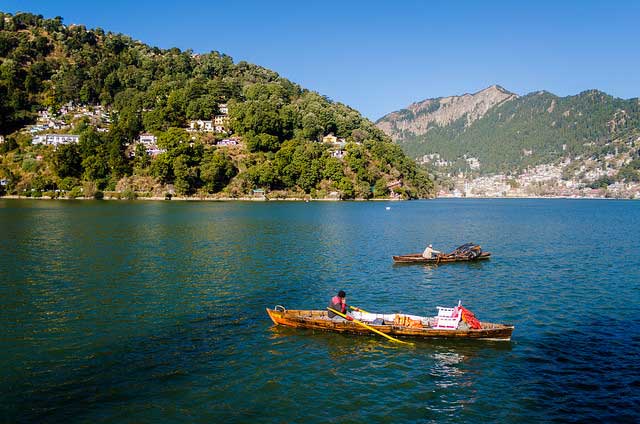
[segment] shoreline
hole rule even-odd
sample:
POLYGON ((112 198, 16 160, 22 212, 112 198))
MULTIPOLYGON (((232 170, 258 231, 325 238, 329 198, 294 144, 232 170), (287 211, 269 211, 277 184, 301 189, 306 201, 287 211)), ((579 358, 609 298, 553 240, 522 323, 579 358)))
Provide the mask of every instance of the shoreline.
POLYGON ((79 197, 75 198, 61 197, 54 198, 46 197, 32 197, 11 195, 0 196, 0 199, 25 200, 47 201, 54 200, 69 201, 73 200, 88 201, 162 201, 171 202, 169 201, 187 202, 231 202, 235 201, 258 202, 276 202, 280 201, 287 202, 347 202, 351 201, 362 202, 372 201, 377 202, 383 201, 390 202, 404 201, 401 199, 350 199, 346 200, 333 198, 318 198, 314 199, 306 198, 267 198, 245 197, 224 197, 212 198, 190 197, 179 197, 175 196, 170 199, 163 197, 137 197, 134 199, 128 199, 112 197, 105 197, 101 199, 79 197))
MULTIPOLYGON (((113 197, 105 197, 101 199, 79 197, 75 198, 61 197, 54 198, 46 197, 32 197, 13 195, 0 196, 0 199, 48 201, 52 200, 69 201, 73 200, 88 201, 96 200, 113 201, 161 201, 168 202, 172 201, 185 202, 232 202, 236 201, 251 202, 362 202, 402 202, 408 200, 398 199, 347 199, 347 200, 332 198, 268 198, 246 197, 221 197, 213 198, 191 197, 179 197, 175 196, 170 199, 162 197, 137 197, 134 199, 128 199, 113 197)), ((471 200, 475 199, 488 200, 510 199, 517 200, 529 199, 570 200, 640 200, 636 198, 592 197, 552 196, 524 196, 492 197, 484 196, 464 197, 443 196, 423 199, 410 199, 413 200, 433 200, 448 199, 471 200)))
POLYGON ((514 200, 523 199, 554 199, 577 200, 640 200, 640 198, 620 197, 588 197, 582 196, 578 197, 574 196, 498 196, 494 197, 488 196, 459 197, 448 196, 441 196, 434 199, 494 199, 492 200, 501 199, 516 199, 514 200))

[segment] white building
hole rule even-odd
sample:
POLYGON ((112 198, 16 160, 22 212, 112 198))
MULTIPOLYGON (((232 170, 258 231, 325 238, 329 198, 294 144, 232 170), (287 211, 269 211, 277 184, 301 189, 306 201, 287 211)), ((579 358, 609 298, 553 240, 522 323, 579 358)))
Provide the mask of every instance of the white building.
POLYGON ((480 167, 480 162, 477 158, 473 157, 471 157, 466 159, 467 164, 469 165, 470 169, 479 169, 480 167))
POLYGON ((203 120, 192 120, 189 124, 188 132, 214 132, 214 128, 213 121, 203 120))
POLYGON ((140 135, 139 142, 146 145, 156 145, 157 141, 157 137, 152 134, 146 133, 140 135))
POLYGON ((63 134, 45 134, 35 136, 32 140, 32 144, 40 144, 57 146, 62 144, 79 143, 79 135, 63 134))
POLYGON ((236 146, 239 144, 238 140, 234 139, 224 139, 222 140, 217 142, 216 145, 217 146, 236 146))
POLYGON ((331 157, 337 158, 338 159, 342 159, 345 157, 346 153, 346 151, 341 149, 337 149, 339 150, 335 150, 331 151, 331 157))
POLYGON ((222 115, 227 115, 228 113, 228 108, 226 103, 221 103, 223 104, 219 104, 218 107, 219 110, 222 115))
POLYGON ((161 149, 154 145, 153 145, 146 147, 146 152, 149 156, 154 157, 162 153, 165 153, 166 151, 165 149, 161 149))

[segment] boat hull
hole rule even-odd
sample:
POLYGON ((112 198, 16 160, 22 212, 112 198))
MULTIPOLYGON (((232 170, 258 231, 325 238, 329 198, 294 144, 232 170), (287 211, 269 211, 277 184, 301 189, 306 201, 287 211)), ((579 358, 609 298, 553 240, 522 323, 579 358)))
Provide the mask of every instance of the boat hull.
POLYGON ((459 262, 470 262, 483 260, 490 259, 492 253, 488 252, 484 252, 477 257, 472 259, 461 257, 444 257, 428 259, 423 257, 421 253, 406 255, 393 256, 394 263, 412 263, 433 264, 437 264, 459 262))
MULTIPOLYGON (((403 327, 390 324, 377 325, 368 323, 366 324, 379 331, 394 337, 423 339, 438 338, 463 339, 476 339, 509 341, 515 326, 482 322, 482 329, 454 330, 436 329, 424 327, 420 328, 403 327)), ((278 310, 266 308, 267 312, 274 324, 290 327, 364 335, 372 335, 371 331, 353 322, 347 321, 334 321, 329 319, 326 311, 318 310, 278 310)))

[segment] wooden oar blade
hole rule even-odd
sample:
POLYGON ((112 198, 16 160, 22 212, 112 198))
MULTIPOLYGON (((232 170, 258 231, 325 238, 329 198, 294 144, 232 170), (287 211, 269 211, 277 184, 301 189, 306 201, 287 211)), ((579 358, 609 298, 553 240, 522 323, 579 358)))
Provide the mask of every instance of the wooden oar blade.
MULTIPOLYGON (((403 344, 413 345, 413 343, 400 340, 386 334, 356 319, 352 319, 351 321, 361 326, 392 341, 403 344)), ((348 319, 346 315, 330 307, 327 307, 328 310, 346 319, 348 319)))

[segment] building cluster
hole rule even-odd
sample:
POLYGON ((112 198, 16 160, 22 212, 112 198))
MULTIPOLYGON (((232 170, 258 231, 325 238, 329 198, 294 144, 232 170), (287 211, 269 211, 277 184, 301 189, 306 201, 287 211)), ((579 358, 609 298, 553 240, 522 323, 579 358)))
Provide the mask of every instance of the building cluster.
POLYGON ((43 145, 47 145, 56 147, 60 145, 66 144, 79 143, 79 135, 67 134, 44 134, 40 135, 35 135, 32 139, 32 144, 36 145, 38 144, 43 145))
POLYGON ((189 122, 189 126, 186 130, 189 132, 194 132, 217 133, 224 134, 229 133, 229 128, 228 124, 229 120, 228 113, 228 107, 226 103, 218 105, 219 114, 214 116, 211 120, 200 119, 196 120, 192 120, 189 122))
POLYGON ((84 118, 88 119, 91 125, 101 132, 106 132, 111 122, 110 114, 103 106, 75 105, 72 103, 67 103, 53 113, 47 110, 39 111, 36 124, 25 127, 32 136, 32 144, 37 145, 50 145, 56 147, 64 144, 79 143, 79 135, 58 133, 50 133, 42 134, 43 132, 48 131, 67 130, 71 128, 71 122, 84 118))
MULTIPOLYGON (((444 197, 583 197, 593 198, 597 197, 640 198, 640 183, 632 181, 620 181, 614 182, 621 168, 633 160, 636 153, 640 151, 640 138, 636 135, 617 140, 609 153, 601 155, 566 157, 556 164, 545 164, 531 167, 516 175, 498 174, 471 178, 461 173, 454 177, 446 175, 453 178, 453 190, 440 190, 437 196, 444 197)), ((419 162, 438 166, 442 160, 439 154, 430 154, 419 158, 419 162)), ((464 157, 470 168, 479 167, 480 163, 477 159, 464 157)), ((532 150, 523 150, 524 157, 530 155, 532 150)), ((562 151, 566 151, 565 144, 562 151)))
POLYGON ((417 159, 417 162, 424 165, 429 164, 436 167, 445 167, 450 166, 454 163, 441 158, 440 154, 436 153, 431 154, 427 154, 422 156, 417 159))
MULTIPOLYGON (((144 146, 146 152, 149 156, 154 157, 167 151, 164 149, 160 149, 157 144, 157 138, 155 135, 148 133, 144 133, 140 135, 138 141, 136 144, 140 144, 144 146)), ((129 156, 134 157, 135 155, 135 149, 132 149, 129 156)))
POLYGON ((590 168, 584 165, 577 168, 577 175, 567 179, 563 179, 563 173, 570 162, 566 161, 556 165, 540 165, 526 170, 518 175, 510 175, 500 174, 467 179, 462 174, 454 179, 454 189, 450 191, 442 190, 438 193, 438 197, 540 197, 597 198, 608 197, 631 198, 640 198, 640 183, 634 182, 616 182, 602 188, 592 188, 586 181, 592 181, 604 176, 613 176, 612 169, 590 168))
MULTIPOLYGON (((420 164, 425 165, 429 165, 440 168, 447 167, 453 165, 453 162, 447 160, 443 158, 437 153, 430 154, 426 154, 415 159, 420 164)), ((468 157, 467 155, 463 155, 462 159, 466 162, 468 167, 472 170, 476 170, 480 169, 481 165, 480 160, 475 157, 468 157)))
POLYGON ((347 143, 344 138, 339 138, 332 133, 329 133, 322 138, 322 143, 329 144, 330 146, 329 150, 330 156, 341 160, 345 157, 347 153, 345 149, 347 143))
POLYGON ((108 127, 111 123, 111 117, 109 111, 104 107, 100 105, 95 106, 87 105, 76 105, 70 102, 64 105, 53 113, 48 110, 39 111, 36 124, 25 127, 32 134, 37 134, 41 132, 55 130, 65 130, 71 128, 71 122, 84 118, 88 119, 91 125, 95 127, 100 132, 104 132, 108 131, 108 127))
MULTIPOLYGON (((166 149, 162 149, 158 147, 158 137, 150 133, 142 133, 129 151, 129 157, 135 157, 135 145, 143 145, 147 154, 152 157, 153 157, 166 152, 166 149)), ((240 145, 240 138, 236 137, 231 137, 215 142, 215 146, 222 147, 231 147, 240 145)), ((189 144, 193 145, 193 141, 189 144)))

